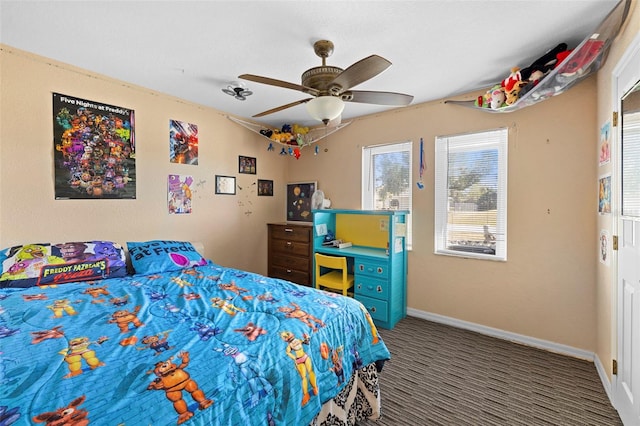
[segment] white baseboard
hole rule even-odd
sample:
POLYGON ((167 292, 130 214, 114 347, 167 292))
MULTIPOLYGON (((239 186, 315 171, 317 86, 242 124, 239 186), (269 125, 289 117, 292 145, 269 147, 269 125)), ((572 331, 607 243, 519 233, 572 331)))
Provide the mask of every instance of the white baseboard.
POLYGON ((411 308, 407 308, 407 314, 411 316, 451 326, 476 332, 509 341, 534 347, 552 352, 590 361, 594 363, 604 389, 610 402, 614 405, 611 390, 611 383, 599 358, 596 353, 565 345, 516 333, 506 331, 433 313, 423 311, 411 308))
POLYGON ((606 393, 609 400, 615 408, 615 406, 612 391, 612 385, 606 372, 604 366, 597 355, 596 353, 594 356, 594 363, 604 389, 606 393))
POLYGON ((592 352, 553 342, 507 331, 457 319, 441 315, 418 310, 409 307, 406 314, 419 318, 476 332, 505 340, 530 346, 553 352, 562 354, 594 362, 594 358, 595 354, 592 352))

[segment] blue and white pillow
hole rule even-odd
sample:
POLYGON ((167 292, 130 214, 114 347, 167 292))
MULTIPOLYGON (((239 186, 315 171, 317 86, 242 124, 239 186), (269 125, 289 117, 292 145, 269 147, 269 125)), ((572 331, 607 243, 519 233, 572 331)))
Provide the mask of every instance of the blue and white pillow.
POLYGON ((143 242, 127 242, 127 245, 133 268, 136 274, 140 274, 145 275, 159 273, 192 267, 206 265, 207 261, 195 248, 190 242, 180 241, 155 240, 143 242))

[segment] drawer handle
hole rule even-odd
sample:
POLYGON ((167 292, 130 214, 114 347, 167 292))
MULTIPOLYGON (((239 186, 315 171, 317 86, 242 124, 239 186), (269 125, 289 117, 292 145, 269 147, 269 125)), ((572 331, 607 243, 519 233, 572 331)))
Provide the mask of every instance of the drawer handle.
POLYGON ((288 241, 286 243, 287 246, 291 246, 292 244, 292 242, 288 241))
POLYGON ((382 273, 383 272, 383 268, 382 267, 378 267, 377 270, 378 273, 382 273))
POLYGON ((373 313, 377 312, 376 311, 376 310, 375 306, 374 306, 370 308, 370 311, 373 313))
POLYGON ((357 287, 360 291, 362 289, 362 285, 360 284, 359 283, 357 287))
POLYGON ((286 271, 288 274, 292 273, 292 270, 291 269, 287 269, 286 271))
POLYGON ((368 290, 372 290, 373 288, 374 287, 370 285, 366 288, 368 288, 368 290))
POLYGON ((377 292, 381 293, 382 292, 382 288, 379 284, 376 289, 377 291, 377 292))
POLYGON ((285 228, 284 231, 287 232, 293 232, 293 229, 291 228, 285 228))

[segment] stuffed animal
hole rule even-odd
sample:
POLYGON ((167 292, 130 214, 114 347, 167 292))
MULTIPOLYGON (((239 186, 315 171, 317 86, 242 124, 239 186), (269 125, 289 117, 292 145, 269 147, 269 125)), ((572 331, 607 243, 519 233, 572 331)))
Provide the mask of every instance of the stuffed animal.
POLYGON ((504 88, 499 85, 495 85, 490 91, 490 96, 488 104, 490 108, 495 110, 504 107, 506 98, 504 88))
POLYGON ((545 75, 551 70, 552 70, 559 61, 559 55, 561 55, 567 51, 567 43, 560 43, 554 48, 545 53, 544 55, 537 59, 528 67, 522 70, 521 69, 522 80, 531 80, 531 75, 540 72, 545 75))
POLYGON ((564 64, 564 65, 560 71, 561 75, 567 77, 571 77, 575 75, 581 75, 588 69, 598 56, 604 45, 604 41, 594 39, 590 39, 581 47, 574 57, 572 57, 570 62, 564 64))
POLYGON ((483 95, 481 95, 477 97, 475 102, 475 106, 481 108, 490 108, 490 104, 491 94, 492 89, 490 89, 483 95))
POLYGON ((522 96, 536 86, 543 77, 559 63, 560 59, 567 50, 567 43, 561 43, 537 59, 529 66, 523 69, 513 68, 510 75, 500 83, 504 89, 506 97, 505 101, 507 105, 512 105, 522 96))
POLYGON ((522 89, 529 84, 527 81, 518 81, 511 85, 511 90, 508 91, 504 90, 505 98, 504 103, 507 105, 512 105, 519 99, 522 89))
POLYGON ((505 106, 505 92, 503 87, 499 83, 482 95, 477 97, 476 101, 474 102, 475 106, 481 108, 494 109, 498 109, 505 106))

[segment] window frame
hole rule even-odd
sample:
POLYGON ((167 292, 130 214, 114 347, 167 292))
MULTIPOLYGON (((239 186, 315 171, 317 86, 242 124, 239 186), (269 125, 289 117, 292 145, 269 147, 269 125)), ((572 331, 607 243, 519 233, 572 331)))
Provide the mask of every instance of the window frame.
POLYGON ((371 164, 373 155, 389 153, 406 152, 408 153, 409 172, 408 193, 410 207, 406 209, 401 207, 399 210, 406 210, 410 212, 406 217, 407 230, 406 239, 406 250, 412 250, 412 220, 413 198, 413 141, 409 140, 398 142, 394 142, 376 145, 362 146, 362 168, 361 191, 361 208, 364 210, 375 210, 375 189, 373 183, 373 178, 371 164))
POLYGON ((455 135, 437 136, 435 142, 434 215, 434 254, 495 261, 507 261, 507 195, 508 187, 507 183, 508 169, 508 142, 509 136, 507 127, 455 135), (487 254, 470 251, 454 250, 447 247, 448 215, 449 211, 448 162, 448 153, 453 152, 465 152, 482 151, 488 149, 498 149, 498 163, 496 225, 496 241, 495 254, 487 254))

